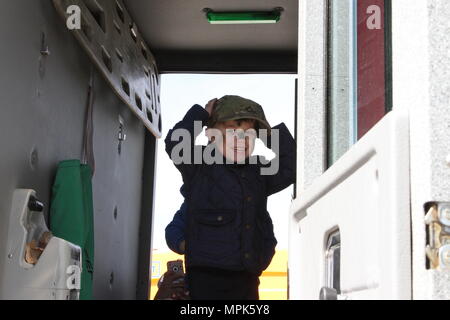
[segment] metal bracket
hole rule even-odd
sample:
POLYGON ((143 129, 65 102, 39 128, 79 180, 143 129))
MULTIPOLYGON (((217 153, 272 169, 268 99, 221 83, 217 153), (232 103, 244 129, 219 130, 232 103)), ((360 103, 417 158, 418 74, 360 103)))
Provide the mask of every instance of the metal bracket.
POLYGON ((117 137, 119 142, 118 147, 118 151, 119 155, 121 154, 122 150, 122 143, 126 141, 127 137, 126 133, 125 132, 125 126, 123 118, 120 115, 119 117, 119 130, 118 137, 117 137))
POLYGON ((430 202, 425 205, 426 216, 425 217, 425 223, 427 226, 427 240, 426 253, 431 269, 445 268, 446 269, 450 268, 450 202, 430 202))
POLYGON ((42 56, 49 56, 50 54, 49 46, 48 45, 46 41, 46 37, 45 33, 42 33, 41 38, 41 50, 40 52, 42 56))
POLYGON ((155 59, 126 9, 122 0, 53 0, 54 5, 65 24, 77 14, 80 20, 79 29, 75 28, 71 30, 83 48, 117 95, 136 115, 157 138, 161 138, 162 132, 160 97, 160 78, 155 59), (73 7, 79 8, 78 13, 71 11, 73 7))

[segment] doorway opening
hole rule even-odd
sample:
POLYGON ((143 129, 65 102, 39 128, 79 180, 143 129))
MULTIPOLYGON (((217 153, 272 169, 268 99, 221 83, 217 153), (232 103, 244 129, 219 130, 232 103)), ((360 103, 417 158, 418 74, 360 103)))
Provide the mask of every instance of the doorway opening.
MULTIPOLYGON (((295 113, 295 83, 296 75, 278 75, 271 74, 241 75, 193 74, 162 74, 161 101, 163 117, 162 139, 158 141, 157 152, 157 159, 152 244, 151 286, 150 299, 153 299, 157 291, 157 283, 159 279, 166 271, 166 262, 184 258, 169 249, 165 239, 165 229, 181 206, 184 200, 179 190, 182 185, 181 175, 167 155, 165 151, 164 139, 171 128, 184 117, 189 108, 196 104, 204 106, 213 98, 220 98, 226 95, 238 95, 256 101, 263 107, 267 119, 272 127, 284 122, 294 137, 295 113)), ((293 193, 293 185, 279 193, 269 197, 267 207, 273 221, 275 235, 278 242, 275 255, 270 266, 260 277, 260 300, 287 300, 287 280, 288 216, 293 193)), ((273 153, 264 147, 262 142, 258 140, 254 154, 263 155, 270 159, 273 153)), ((196 141, 197 144, 207 144, 207 139, 203 132, 196 141)))

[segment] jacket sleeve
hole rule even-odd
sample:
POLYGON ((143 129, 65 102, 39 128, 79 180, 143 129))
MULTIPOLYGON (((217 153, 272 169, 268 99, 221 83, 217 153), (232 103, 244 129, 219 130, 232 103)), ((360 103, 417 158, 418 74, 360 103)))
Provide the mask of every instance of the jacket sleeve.
POLYGON ((175 214, 173 219, 166 228, 165 231, 166 242, 169 248, 173 251, 179 254, 183 254, 185 253, 180 251, 180 243, 185 240, 186 228, 186 220, 187 204, 185 201, 180 208, 175 214))
POLYGON ((283 123, 271 129, 274 130, 278 130, 279 134, 279 141, 273 141, 273 143, 278 143, 279 148, 277 150, 273 148, 271 138, 269 140, 266 146, 270 148, 275 152, 276 156, 266 167, 270 167, 274 161, 278 161, 278 170, 276 170, 275 174, 269 175, 265 175, 267 196, 277 193, 288 187, 295 182, 296 176, 296 144, 294 139, 285 124, 283 123))
POLYGON ((195 143, 197 136, 201 133, 209 118, 209 113, 204 108, 199 105, 194 105, 187 113, 183 119, 175 125, 173 129, 170 130, 165 140, 166 151, 178 170, 181 172, 184 182, 187 182, 192 177, 196 167, 194 163, 194 153, 196 148, 195 143), (184 151, 188 151, 190 154, 184 154, 184 151))

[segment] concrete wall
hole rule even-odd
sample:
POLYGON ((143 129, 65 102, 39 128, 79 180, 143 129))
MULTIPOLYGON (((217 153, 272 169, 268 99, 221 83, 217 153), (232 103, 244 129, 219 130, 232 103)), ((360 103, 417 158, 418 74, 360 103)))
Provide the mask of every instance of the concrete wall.
POLYGON ((299 0, 299 78, 298 111, 298 143, 297 150, 299 165, 297 172, 297 185, 299 193, 311 185, 313 181, 325 171, 326 165, 326 115, 325 111, 326 79, 326 32, 325 9, 326 1, 322 0, 309 1, 305 0, 299 0))
POLYGON ((425 244, 424 203, 431 201, 450 201, 450 168, 447 158, 450 153, 450 80, 450 2, 443 0, 425 0, 417 1, 397 0, 392 2, 393 6, 393 108, 408 110, 410 114, 411 140, 411 201, 413 256, 413 299, 450 299, 450 272, 444 270, 438 271, 426 270, 425 244))

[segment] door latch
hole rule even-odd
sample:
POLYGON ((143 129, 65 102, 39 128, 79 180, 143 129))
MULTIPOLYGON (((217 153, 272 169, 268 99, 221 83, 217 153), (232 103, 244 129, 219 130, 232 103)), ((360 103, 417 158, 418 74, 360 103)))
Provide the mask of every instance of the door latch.
POLYGON ((434 269, 443 268, 441 269, 446 269, 450 268, 450 202, 430 202, 425 205, 425 209, 426 213, 425 218, 425 223, 427 226, 427 239, 426 254, 429 264, 427 262, 427 267, 434 269))

